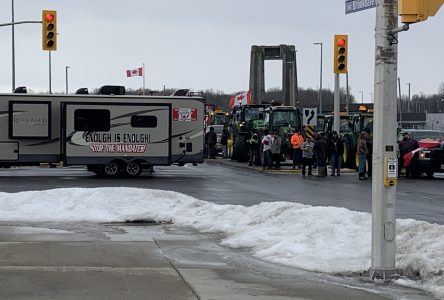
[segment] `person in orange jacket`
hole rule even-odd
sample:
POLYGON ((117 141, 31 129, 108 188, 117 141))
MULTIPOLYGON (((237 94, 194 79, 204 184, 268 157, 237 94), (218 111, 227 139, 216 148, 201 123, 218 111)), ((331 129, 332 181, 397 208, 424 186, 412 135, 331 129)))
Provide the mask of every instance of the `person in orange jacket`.
POLYGON ((302 153, 301 147, 304 142, 303 136, 299 134, 299 130, 297 128, 291 138, 291 144, 293 148, 293 169, 295 169, 296 165, 297 165, 299 169, 301 167, 302 153))

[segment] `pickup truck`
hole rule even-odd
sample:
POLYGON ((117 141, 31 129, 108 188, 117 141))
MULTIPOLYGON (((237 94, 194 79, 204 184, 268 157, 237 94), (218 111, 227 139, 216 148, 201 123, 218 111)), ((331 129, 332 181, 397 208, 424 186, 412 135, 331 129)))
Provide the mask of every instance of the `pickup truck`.
POLYGON ((398 136, 398 142, 402 140, 404 133, 409 133, 412 139, 418 141, 420 148, 411 152, 411 157, 410 164, 412 177, 417 178, 421 176, 424 172, 431 179, 435 173, 444 173, 444 131, 428 130, 402 130, 398 136))

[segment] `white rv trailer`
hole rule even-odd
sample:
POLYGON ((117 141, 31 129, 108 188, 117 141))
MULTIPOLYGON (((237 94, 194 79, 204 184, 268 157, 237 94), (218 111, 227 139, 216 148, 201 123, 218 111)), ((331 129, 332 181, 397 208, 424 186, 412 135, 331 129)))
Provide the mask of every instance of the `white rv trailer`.
POLYGON ((151 170, 154 165, 183 165, 187 163, 197 164, 203 162, 204 132, 204 111, 205 101, 202 97, 118 96, 86 95, 40 95, 18 94, 0 94, 0 167, 32 165, 63 162, 64 166, 75 165, 87 165, 90 171, 109 176, 124 174, 128 176, 139 176, 143 169, 151 170))

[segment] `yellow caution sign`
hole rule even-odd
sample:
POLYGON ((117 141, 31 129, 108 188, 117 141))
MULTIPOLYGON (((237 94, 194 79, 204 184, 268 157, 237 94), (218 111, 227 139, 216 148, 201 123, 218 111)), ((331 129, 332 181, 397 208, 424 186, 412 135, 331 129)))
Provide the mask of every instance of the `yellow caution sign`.
POLYGON ((315 128, 315 126, 305 126, 305 132, 306 136, 311 138, 313 140, 316 133, 315 128))

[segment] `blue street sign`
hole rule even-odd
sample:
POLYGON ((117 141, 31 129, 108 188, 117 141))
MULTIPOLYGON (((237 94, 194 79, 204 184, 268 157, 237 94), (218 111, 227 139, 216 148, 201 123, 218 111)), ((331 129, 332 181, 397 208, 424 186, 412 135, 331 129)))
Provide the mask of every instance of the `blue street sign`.
POLYGON ((377 0, 346 0, 345 3, 345 13, 348 14, 371 8, 373 8, 377 6, 377 0))

